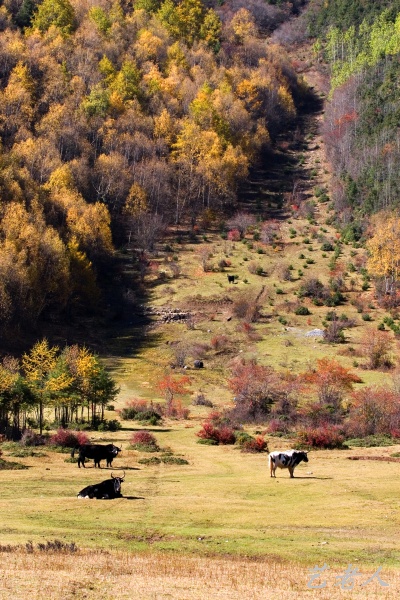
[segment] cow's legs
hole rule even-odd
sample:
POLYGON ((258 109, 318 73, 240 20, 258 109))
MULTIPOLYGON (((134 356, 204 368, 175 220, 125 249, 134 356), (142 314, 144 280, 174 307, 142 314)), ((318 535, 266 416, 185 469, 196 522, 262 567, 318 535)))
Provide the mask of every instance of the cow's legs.
POLYGON ((294 467, 288 467, 290 474, 290 478, 294 478, 294 467))

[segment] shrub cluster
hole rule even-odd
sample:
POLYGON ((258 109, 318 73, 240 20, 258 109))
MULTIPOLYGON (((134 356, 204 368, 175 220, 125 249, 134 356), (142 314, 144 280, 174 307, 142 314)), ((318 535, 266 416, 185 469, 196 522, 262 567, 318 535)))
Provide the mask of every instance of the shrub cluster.
POLYGON ((214 411, 209 414, 207 420, 202 424, 202 428, 196 435, 200 438, 199 442, 220 445, 237 444, 243 452, 260 452, 267 451, 267 444, 263 437, 259 435, 255 438, 247 433, 240 430, 230 422, 218 411, 214 411))
POLYGON ((130 440, 130 443, 133 448, 140 451, 151 452, 156 452, 160 450, 160 448, 155 437, 151 432, 145 430, 135 431, 130 440))
POLYGON ((203 424, 201 429, 196 435, 202 439, 213 440, 217 444, 225 445, 230 444, 234 444, 236 440, 235 435, 234 429, 226 425, 222 425, 221 427, 217 427, 210 421, 205 421, 203 424))
POLYGON ((344 437, 342 428, 340 426, 331 424, 327 425, 323 425, 318 427, 307 427, 300 430, 297 433, 296 447, 302 447, 326 449, 342 448, 345 437, 344 437))
POLYGON ((307 297, 311 298, 316 305, 324 305, 331 307, 337 306, 343 302, 345 298, 335 283, 332 282, 331 289, 327 288, 322 282, 315 278, 308 278, 300 287, 298 293, 299 298, 307 297))
POLYGON ((240 241, 241 237, 241 235, 238 229, 232 229, 234 230, 230 230, 227 235, 228 240, 235 242, 236 242, 240 241))
POLYGON ((31 429, 26 429, 23 433, 21 437, 20 444, 23 446, 29 446, 27 447, 36 446, 40 446, 45 444, 47 440, 45 436, 37 434, 31 429))
POLYGON ((202 406, 206 406, 211 408, 214 406, 213 405, 212 401, 208 400, 203 393, 199 392, 197 395, 194 399, 192 403, 193 405, 202 406))
POLYGON ((258 435, 254 437, 244 432, 237 432, 235 438, 236 436, 236 442, 240 447, 242 452, 255 453, 264 452, 268 452, 268 446, 266 441, 262 435, 258 435))
POLYGON ((89 443, 89 439, 87 435, 83 432, 79 431, 74 431, 66 429, 59 428, 56 433, 52 435, 49 439, 49 444, 66 448, 74 448, 79 445, 89 443))
POLYGON ((113 432, 118 431, 123 427, 118 419, 113 419, 109 420, 105 419, 101 421, 97 427, 98 432, 99 431, 109 431, 113 432))
POLYGON ((120 417, 124 420, 135 420, 153 425, 158 425, 162 418, 160 411, 154 409, 153 403, 148 403, 144 400, 137 399, 133 399, 128 401, 127 405, 120 410, 120 417))

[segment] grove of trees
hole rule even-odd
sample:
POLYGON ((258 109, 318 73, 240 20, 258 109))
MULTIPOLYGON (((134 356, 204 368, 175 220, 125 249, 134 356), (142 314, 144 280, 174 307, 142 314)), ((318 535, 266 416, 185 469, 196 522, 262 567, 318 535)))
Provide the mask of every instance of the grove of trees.
POLYGON ((47 340, 43 339, 35 344, 20 360, 6 356, 0 365, 0 433, 12 438, 18 438, 27 426, 36 426, 41 435, 45 424, 45 412, 47 417, 53 412, 55 425, 65 427, 72 423, 87 421, 93 428, 103 420, 105 407, 117 396, 118 389, 114 381, 96 356, 85 347, 68 346, 61 350, 55 346, 50 346, 47 340))

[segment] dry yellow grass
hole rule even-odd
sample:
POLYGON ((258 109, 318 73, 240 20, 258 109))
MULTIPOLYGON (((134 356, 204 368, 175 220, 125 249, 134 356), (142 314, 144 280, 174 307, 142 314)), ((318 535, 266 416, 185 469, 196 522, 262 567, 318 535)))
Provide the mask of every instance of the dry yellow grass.
MULTIPOLYGON (((336 600, 349 597, 349 591, 342 588, 345 583, 335 579, 344 575, 347 565, 331 567, 318 579, 311 581, 310 570, 294 562, 287 563, 277 560, 258 560, 222 558, 189 557, 161 553, 131 554, 120 552, 100 552, 83 550, 75 554, 64 554, 36 552, 28 554, 23 550, 2 554, 2 569, 0 573, 0 600, 25 600, 28 596, 32 600, 42 600, 46 598, 53 600, 120 600, 136 598, 143 600, 207 600, 216 597, 220 600, 237 600, 261 598, 270 599, 280 598, 290 600, 312 598, 318 600, 336 600), (316 586, 325 583, 324 589, 310 589, 306 586, 316 586)), ((351 599, 397 599, 400 594, 400 574, 389 569, 382 570, 378 576, 390 587, 383 587, 376 579, 362 586, 375 572, 360 569, 351 594, 351 599)))

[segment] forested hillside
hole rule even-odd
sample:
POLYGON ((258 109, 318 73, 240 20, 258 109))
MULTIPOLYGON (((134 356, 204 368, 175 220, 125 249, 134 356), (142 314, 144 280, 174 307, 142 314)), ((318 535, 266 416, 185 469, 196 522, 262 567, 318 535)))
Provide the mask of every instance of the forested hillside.
POLYGON ((373 1, 334 0, 329 2, 314 2, 314 10, 310 11, 310 33, 319 38, 314 48, 321 61, 327 61, 331 69, 331 96, 327 108, 325 124, 325 139, 335 175, 333 193, 336 208, 340 216, 346 239, 358 239, 368 226, 367 215, 384 210, 391 210, 398 207, 399 189, 400 143, 399 136, 400 100, 398 92, 400 37, 400 4, 397 0, 373 1))
POLYGON ((43 320, 98 314, 123 286, 134 288, 136 283, 122 281, 117 251, 130 246, 140 253, 151 249, 167 225, 185 223, 192 227, 200 217, 214 220, 234 204, 237 188, 264 147, 269 147, 277 134, 293 122, 302 89, 288 59, 266 39, 266 34, 296 11, 301 2, 291 5, 251 2, 248 11, 240 1, 211 7, 200 0, 139 0, 132 2, 53 0, 6 0, 0 8, 1 48, 0 130, 1 140, 0 173, 0 330, 4 333, 30 330, 43 320))

